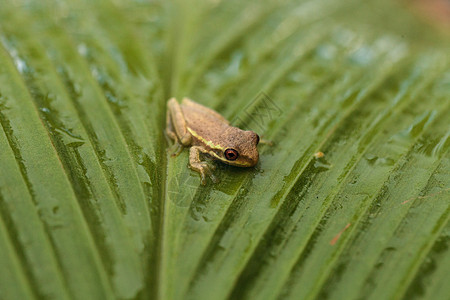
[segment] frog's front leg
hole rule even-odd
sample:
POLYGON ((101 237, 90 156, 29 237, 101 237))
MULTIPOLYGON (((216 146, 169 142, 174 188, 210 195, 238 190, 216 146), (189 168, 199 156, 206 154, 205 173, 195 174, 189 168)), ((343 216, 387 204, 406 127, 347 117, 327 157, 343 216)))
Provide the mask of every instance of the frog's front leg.
POLYGON ((218 182, 217 178, 213 175, 211 171, 211 167, 205 162, 200 161, 200 153, 207 153, 207 151, 203 148, 199 146, 192 146, 190 149, 190 154, 189 158, 190 168, 197 172, 199 172, 201 176, 201 182, 204 186, 206 183, 206 173, 210 177, 213 182, 216 183, 218 182))

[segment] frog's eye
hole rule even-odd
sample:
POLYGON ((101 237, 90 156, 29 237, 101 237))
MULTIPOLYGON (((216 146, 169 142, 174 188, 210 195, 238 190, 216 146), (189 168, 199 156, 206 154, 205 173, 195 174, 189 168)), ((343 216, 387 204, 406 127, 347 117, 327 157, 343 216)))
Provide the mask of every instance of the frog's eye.
POLYGON ((256 135, 256 145, 258 145, 260 140, 260 139, 259 135, 256 135))
POLYGON ((237 151, 234 149, 229 148, 225 150, 224 154, 227 160, 233 161, 237 159, 239 155, 237 151))

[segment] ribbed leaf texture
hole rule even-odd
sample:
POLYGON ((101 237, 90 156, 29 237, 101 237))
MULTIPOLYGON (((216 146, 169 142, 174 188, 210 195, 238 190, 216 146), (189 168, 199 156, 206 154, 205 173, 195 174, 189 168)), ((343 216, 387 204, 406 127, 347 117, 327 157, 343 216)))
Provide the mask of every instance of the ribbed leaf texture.
POLYGON ((0 299, 355 299, 448 299, 450 275, 450 50, 449 37, 426 25, 413 13, 395 1, 313 0, 215 1, 37 1, 0 2, 0 299), (259 146, 261 160, 255 168, 236 168, 212 161, 221 183, 201 185, 199 175, 188 168, 188 150, 173 158, 164 135, 167 98, 189 97, 220 112, 236 126, 255 131, 274 144, 259 146))

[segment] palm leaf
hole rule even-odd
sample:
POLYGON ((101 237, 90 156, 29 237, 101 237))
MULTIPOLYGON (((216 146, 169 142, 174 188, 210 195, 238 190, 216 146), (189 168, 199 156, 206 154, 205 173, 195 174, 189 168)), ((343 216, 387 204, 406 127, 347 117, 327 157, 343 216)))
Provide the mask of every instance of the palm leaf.
POLYGON ((448 296, 450 192, 449 122, 450 68, 448 36, 422 22, 414 13, 388 1, 268 1, 67 1, 4 1, 0 13, 0 218, 0 299, 54 298, 59 299, 367 299, 444 299, 448 296), (187 151, 172 159, 164 136, 166 100, 170 97, 189 97, 220 112, 235 125, 255 131, 275 144, 260 146, 260 163, 253 169, 239 169, 214 162, 220 183, 201 186, 198 174, 189 169, 187 151))

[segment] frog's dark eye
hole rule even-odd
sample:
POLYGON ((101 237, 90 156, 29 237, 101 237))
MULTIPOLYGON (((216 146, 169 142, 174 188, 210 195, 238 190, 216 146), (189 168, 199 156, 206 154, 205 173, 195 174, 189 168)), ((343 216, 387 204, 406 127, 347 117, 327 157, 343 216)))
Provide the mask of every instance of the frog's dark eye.
POLYGON ((234 149, 229 148, 225 150, 224 154, 226 159, 232 161, 233 161, 237 159, 239 155, 237 151, 234 149))
POLYGON ((260 140, 260 139, 259 135, 256 135, 256 145, 258 145, 260 140))

